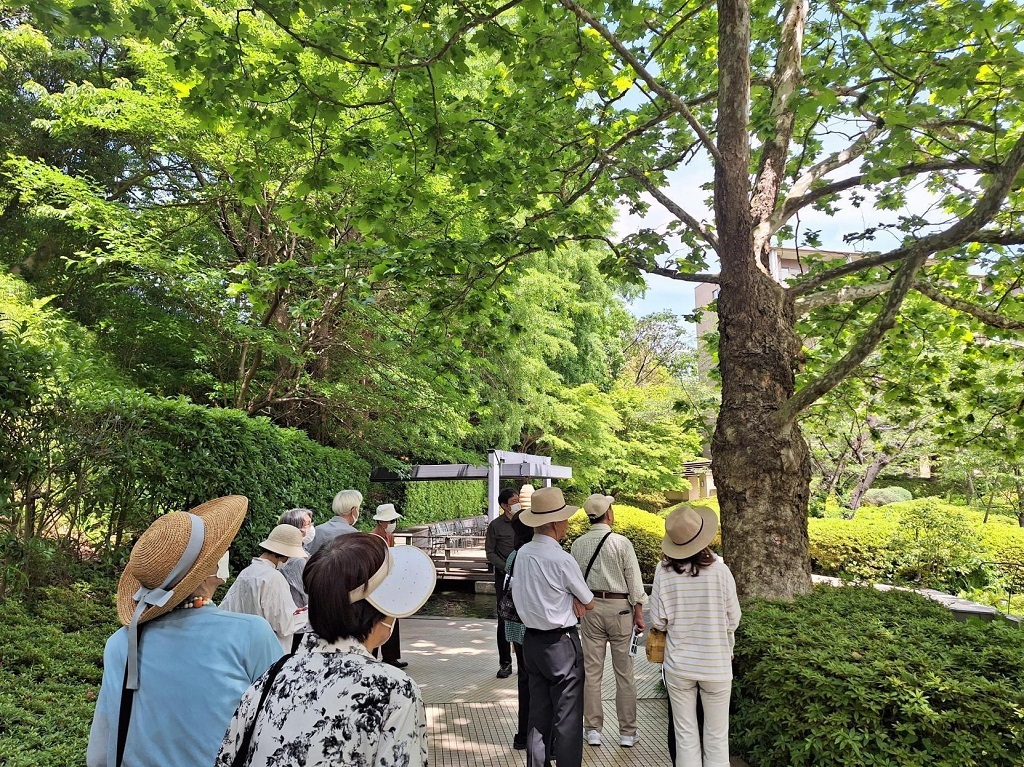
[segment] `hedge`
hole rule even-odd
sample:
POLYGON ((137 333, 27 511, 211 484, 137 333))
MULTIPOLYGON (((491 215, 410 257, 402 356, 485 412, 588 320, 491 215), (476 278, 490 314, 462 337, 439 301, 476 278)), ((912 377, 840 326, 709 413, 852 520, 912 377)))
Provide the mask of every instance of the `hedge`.
POLYGON ((946 609, 912 593, 853 587, 835 588, 824 586, 792 603, 747 603, 737 635, 731 735, 733 747, 754 767, 861 767, 889 765, 904 767, 1020 767, 1024 740, 1024 633, 1006 623, 956 622, 946 609))
POLYGON ((398 510, 404 515, 400 523, 403 528, 445 520, 459 519, 486 514, 486 483, 481 481, 470 481, 446 481, 410 482, 405 485, 404 507, 398 510))

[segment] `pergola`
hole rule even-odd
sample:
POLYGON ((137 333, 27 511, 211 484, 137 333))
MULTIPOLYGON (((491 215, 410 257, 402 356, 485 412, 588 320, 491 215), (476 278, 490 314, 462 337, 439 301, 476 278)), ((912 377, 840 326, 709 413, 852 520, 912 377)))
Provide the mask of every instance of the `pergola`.
POLYGON ((486 480, 488 484, 488 520, 494 520, 499 513, 498 498, 501 481, 513 479, 526 480, 537 479, 542 480, 545 487, 551 486, 551 479, 567 479, 572 477, 572 468, 552 464, 549 457, 497 450, 489 450, 488 455, 488 465, 454 464, 412 465, 397 471, 379 467, 372 469, 370 476, 370 482, 462 480, 486 480))

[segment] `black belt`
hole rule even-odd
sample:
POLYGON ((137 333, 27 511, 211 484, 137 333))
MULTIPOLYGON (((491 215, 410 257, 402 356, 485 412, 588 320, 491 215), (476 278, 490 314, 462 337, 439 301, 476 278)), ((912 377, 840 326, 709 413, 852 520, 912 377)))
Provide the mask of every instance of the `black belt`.
POLYGON ((542 636, 550 636, 552 635, 569 633, 577 631, 577 626, 573 626, 543 630, 526 627, 524 633, 542 636))
POLYGON ((604 599, 628 599, 628 594, 623 593, 600 591, 593 591, 595 598, 604 599))

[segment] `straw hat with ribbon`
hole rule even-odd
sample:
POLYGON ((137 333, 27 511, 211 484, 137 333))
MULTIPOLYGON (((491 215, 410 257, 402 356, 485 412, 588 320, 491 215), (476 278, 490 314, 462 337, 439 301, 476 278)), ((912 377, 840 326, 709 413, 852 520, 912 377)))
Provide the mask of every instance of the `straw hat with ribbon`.
POLYGON ((686 559, 698 553, 710 544, 718 530, 718 517, 712 509, 705 507, 691 507, 683 505, 672 511, 665 521, 666 533, 662 542, 662 549, 667 556, 674 559, 686 559))
POLYGON ((209 575, 216 570, 218 561, 226 551, 239 530, 248 506, 248 498, 235 495, 209 501, 187 512, 171 512, 156 520, 142 535, 132 550, 127 566, 119 581, 117 592, 117 607, 119 619, 128 629, 129 637, 127 689, 138 689, 138 626, 171 611, 191 595, 209 575))
POLYGON ((531 495, 531 508, 520 513, 519 518, 525 524, 531 527, 536 527, 553 522, 568 520, 580 507, 567 505, 564 499, 561 489, 556 487, 545 487, 537 490, 531 495))

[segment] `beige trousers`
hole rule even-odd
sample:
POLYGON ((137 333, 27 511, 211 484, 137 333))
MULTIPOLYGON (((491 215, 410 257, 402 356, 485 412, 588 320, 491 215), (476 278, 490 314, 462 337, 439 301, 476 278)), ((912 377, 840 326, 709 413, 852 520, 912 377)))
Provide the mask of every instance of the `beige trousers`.
POLYGON ((636 718, 636 689, 633 658, 628 655, 633 629, 633 608, 626 599, 596 599, 594 609, 586 613, 581 622, 581 636, 586 676, 584 698, 584 730, 601 730, 603 725, 602 686, 606 647, 610 643, 613 669, 616 681, 616 709, 620 735, 635 735, 637 731, 636 718))

